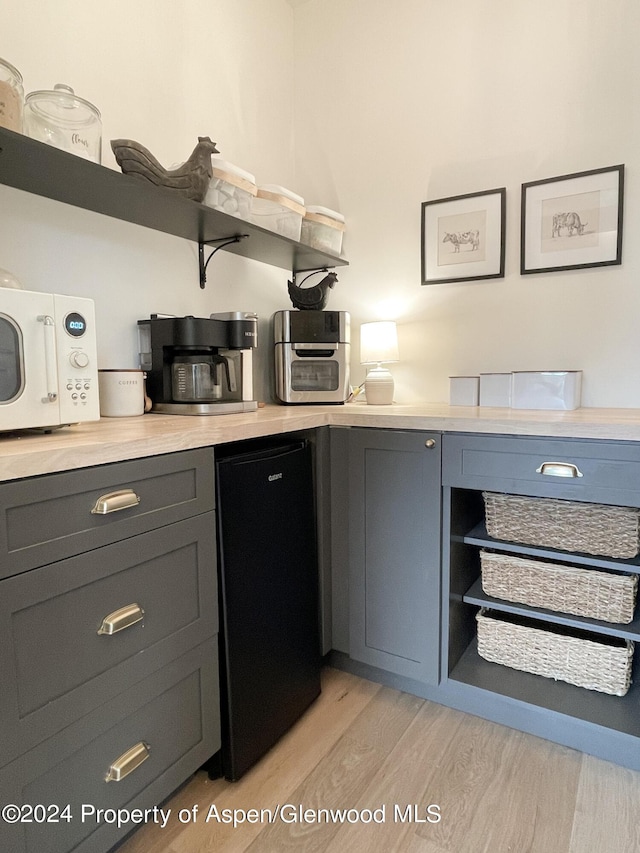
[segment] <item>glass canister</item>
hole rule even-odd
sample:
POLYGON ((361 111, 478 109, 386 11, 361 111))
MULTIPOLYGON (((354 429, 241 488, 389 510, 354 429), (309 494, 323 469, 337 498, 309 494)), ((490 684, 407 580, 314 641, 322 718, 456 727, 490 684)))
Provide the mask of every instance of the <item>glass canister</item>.
POLYGON ((24 92, 22 75, 15 67, 0 57, 0 126, 16 132, 22 132, 23 126, 23 110, 24 92))
POLYGON ((101 139, 102 129, 100 112, 94 105, 76 95, 71 87, 63 84, 56 84, 53 90, 42 90, 29 93, 25 98, 24 117, 24 133, 30 137, 97 163, 101 163, 101 139))

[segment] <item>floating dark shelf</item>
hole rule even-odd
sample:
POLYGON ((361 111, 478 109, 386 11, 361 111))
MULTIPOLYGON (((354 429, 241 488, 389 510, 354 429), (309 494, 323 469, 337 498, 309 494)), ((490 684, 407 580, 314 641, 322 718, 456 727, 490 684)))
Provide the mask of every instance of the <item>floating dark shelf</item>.
POLYGON ((613 696, 547 678, 486 661, 477 653, 477 640, 473 640, 448 678, 520 701, 558 712, 636 737, 640 737, 640 716, 638 712, 639 686, 634 683, 625 697, 613 696))
POLYGON ((629 624, 614 623, 582 617, 546 609, 531 607, 526 605, 492 597, 485 594, 482 589, 482 582, 479 578, 463 596, 462 600, 467 603, 499 611, 535 617, 540 620, 555 624, 571 626, 584 629, 607 636, 615 636, 635 642, 640 642, 640 612, 629 624))
POLYGON ((475 526, 470 532, 462 537, 463 543, 484 547, 494 550, 503 551, 535 557, 556 560, 563 562, 614 571, 640 574, 640 554, 631 559, 619 559, 533 546, 522 545, 504 540, 498 540, 491 537, 487 532, 484 520, 475 526))
POLYGON ((293 272, 333 268, 349 264, 345 259, 315 249, 183 197, 168 190, 83 159, 17 133, 0 128, 0 183, 34 194, 200 243, 244 235, 248 237, 225 247, 225 251, 256 260, 293 272))

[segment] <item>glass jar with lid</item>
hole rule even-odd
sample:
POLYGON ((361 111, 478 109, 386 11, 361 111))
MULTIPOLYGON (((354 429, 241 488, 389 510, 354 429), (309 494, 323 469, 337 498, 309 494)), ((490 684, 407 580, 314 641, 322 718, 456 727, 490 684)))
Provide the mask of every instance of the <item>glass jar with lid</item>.
POLYGON ((22 75, 15 67, 0 57, 0 126, 4 127, 16 132, 22 132, 24 91, 22 75))
POLYGON ((43 90, 31 92, 26 96, 24 111, 24 133, 30 137, 97 163, 101 163, 101 139, 102 129, 100 112, 94 105, 76 95, 71 87, 63 84, 56 84, 53 90, 43 90))

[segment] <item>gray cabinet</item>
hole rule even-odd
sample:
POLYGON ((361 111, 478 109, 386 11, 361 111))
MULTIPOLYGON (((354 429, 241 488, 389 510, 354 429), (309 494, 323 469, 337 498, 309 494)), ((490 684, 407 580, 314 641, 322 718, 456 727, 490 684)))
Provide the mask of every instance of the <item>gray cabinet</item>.
POLYGON ((71 819, 56 823, 0 824, 0 848, 20 853, 40 851, 103 853, 130 829, 82 819, 81 806, 143 808, 158 804, 220 747, 217 641, 218 622, 212 449, 172 454, 0 485, 4 579, 0 585, 0 800, 21 805, 70 804, 71 819))
POLYGON ((349 655, 352 659, 425 685, 437 685, 438 679, 440 622, 439 590, 441 437, 434 433, 390 431, 364 428, 349 430, 348 438, 349 655))
POLYGON ((623 696, 610 695, 487 661, 478 654, 476 616, 480 609, 489 610, 496 618, 524 622, 533 618, 537 626, 562 633, 588 630, 595 639, 640 643, 640 609, 630 623, 622 624, 578 616, 485 595, 482 589, 480 555, 482 549, 527 559, 574 566, 591 571, 605 571, 609 573, 640 574, 640 557, 622 559, 493 539, 487 532, 482 491, 618 506, 640 507, 640 446, 629 443, 459 435, 444 435, 443 464, 443 506, 445 538, 443 544, 443 702, 633 768, 640 770, 640 664, 636 654, 630 690, 623 696))

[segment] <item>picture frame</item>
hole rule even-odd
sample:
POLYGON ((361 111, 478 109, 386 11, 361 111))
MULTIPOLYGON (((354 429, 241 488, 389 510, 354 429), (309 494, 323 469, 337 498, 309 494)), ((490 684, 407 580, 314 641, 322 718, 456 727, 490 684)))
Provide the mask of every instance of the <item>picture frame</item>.
POLYGON ((506 187, 422 202, 421 214, 421 269, 423 285, 442 283, 473 281, 504 277, 505 259, 506 187))
POLYGON ((522 275, 621 264, 624 184, 624 165, 617 165, 522 184, 521 205, 521 246, 520 271, 522 275))

